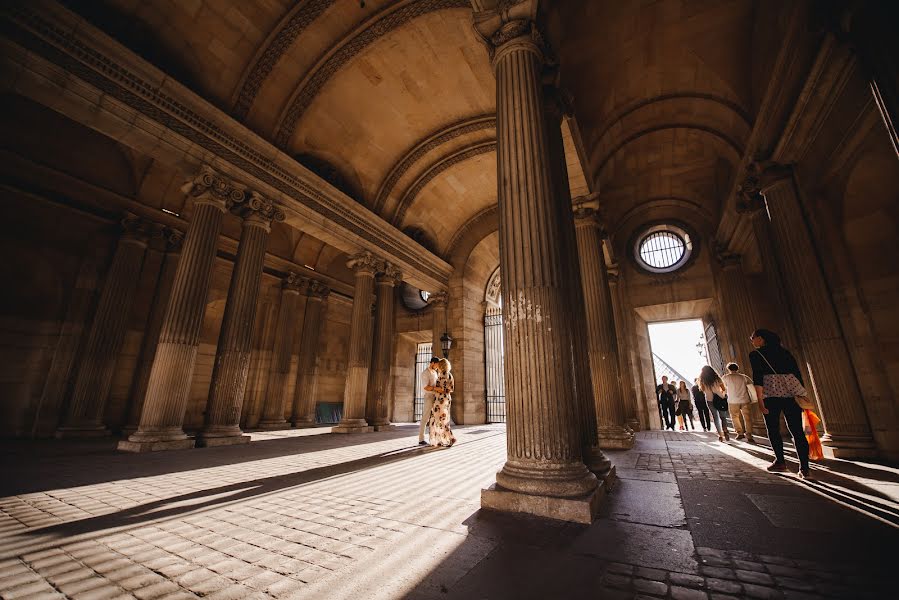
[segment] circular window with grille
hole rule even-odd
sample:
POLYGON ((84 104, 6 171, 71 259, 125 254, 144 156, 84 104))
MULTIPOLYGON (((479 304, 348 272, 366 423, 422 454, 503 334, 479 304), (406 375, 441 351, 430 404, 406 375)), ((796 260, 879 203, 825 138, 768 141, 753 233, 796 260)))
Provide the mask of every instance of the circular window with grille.
POLYGON ((661 224, 649 228, 636 238, 636 243, 634 249, 634 255, 639 265, 644 269, 652 273, 667 273, 675 271, 684 266, 690 258, 693 248, 693 244, 690 234, 680 227, 672 224, 661 224))

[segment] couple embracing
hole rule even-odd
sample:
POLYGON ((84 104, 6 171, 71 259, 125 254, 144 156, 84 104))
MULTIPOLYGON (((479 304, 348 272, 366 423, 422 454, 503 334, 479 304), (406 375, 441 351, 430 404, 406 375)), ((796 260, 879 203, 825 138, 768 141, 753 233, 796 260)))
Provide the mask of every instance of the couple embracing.
POLYGON ((419 445, 424 445, 448 447, 453 445, 456 440, 452 433, 450 425, 450 411, 451 395, 454 389, 454 382, 449 361, 445 358, 431 357, 428 368, 420 374, 424 393, 424 404, 419 433, 419 445), (424 433, 426 424, 428 428, 430 445, 424 441, 424 433))

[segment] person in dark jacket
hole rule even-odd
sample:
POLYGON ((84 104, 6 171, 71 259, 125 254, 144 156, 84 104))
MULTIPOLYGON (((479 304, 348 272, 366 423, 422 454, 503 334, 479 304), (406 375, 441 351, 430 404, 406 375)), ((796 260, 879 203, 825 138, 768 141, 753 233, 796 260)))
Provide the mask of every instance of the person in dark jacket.
POLYGON ((656 392, 660 413, 663 417, 662 430, 669 429, 674 430, 675 418, 675 405, 676 389, 674 385, 669 383, 667 376, 661 376, 662 383, 657 386, 656 392))
POLYGON ((707 403, 704 394, 699 387, 699 379, 695 378, 691 391, 692 397, 698 413, 700 421, 704 431, 710 431, 711 425, 711 417, 707 403))
POLYGON ((759 408, 764 416, 767 431, 776 459, 766 469, 771 472, 787 472, 780 426, 780 416, 782 412, 793 440, 800 464, 799 476, 804 479, 810 477, 809 464, 809 446, 803 430, 802 417, 802 410, 796 402, 795 397, 778 397, 765 395, 765 376, 793 374, 804 386, 801 372, 793 355, 782 346, 778 335, 766 329, 758 329, 752 333, 751 342, 755 349, 750 355, 753 383, 757 392, 759 408))

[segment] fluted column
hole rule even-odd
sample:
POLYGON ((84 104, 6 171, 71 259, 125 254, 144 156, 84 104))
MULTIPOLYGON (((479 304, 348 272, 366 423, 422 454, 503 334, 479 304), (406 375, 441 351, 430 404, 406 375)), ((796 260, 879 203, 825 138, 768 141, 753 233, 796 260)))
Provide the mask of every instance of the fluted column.
MULTIPOLYGON (((751 348, 749 337, 758 326, 751 300, 746 286, 745 275, 742 269, 742 260, 739 255, 725 251, 718 253, 717 257, 721 268, 718 279, 719 301, 724 310, 729 337, 735 353, 734 360, 740 367, 742 372, 751 376, 751 369, 749 355, 751 348)), ((752 408, 753 433, 763 436, 766 432, 765 419, 755 403, 752 408)))
POLYGON ((244 191, 209 168, 204 168, 196 178, 182 189, 194 198, 194 213, 186 236, 171 295, 163 322, 138 429, 128 440, 119 443, 118 449, 135 452, 194 447, 194 440, 187 437, 182 427, 193 374, 201 329, 223 215, 230 206, 244 201, 244 191))
POLYGON ((794 174, 791 172, 764 187, 764 194, 770 215, 772 232, 779 261, 783 270, 785 289, 810 377, 806 384, 816 390, 825 433, 822 439, 826 453, 842 458, 873 457, 877 453, 860 390, 837 314, 798 198, 794 174))
POLYGON ((148 387, 150 375, 159 342, 159 337, 172 289, 184 239, 184 233, 166 227, 161 238, 163 255, 156 280, 151 309, 145 327, 138 361, 129 396, 130 400, 128 414, 123 430, 128 436, 137 430, 148 387))
POLYGON ((351 257, 347 264, 355 273, 354 295, 348 347, 347 376, 344 397, 343 415, 339 424, 331 430, 336 433, 360 433, 373 431, 365 419, 365 414, 368 379, 371 364, 372 324, 371 303, 374 281, 374 274, 380 269, 381 261, 368 252, 362 252, 351 257))
POLYGON ((589 339, 588 356, 596 406, 596 414, 599 427, 600 444, 601 448, 628 449, 634 446, 634 434, 625 427, 626 412, 621 393, 617 340, 611 296, 602 249, 602 233, 596 209, 581 207, 575 211, 577 241, 586 311, 585 325, 589 339))
POLYGON ((258 424, 259 429, 286 429, 291 426, 284 417, 291 360, 291 354, 295 339, 297 308, 300 292, 309 281, 290 271, 282 282, 281 296, 274 340, 268 386, 264 402, 262 418, 258 424))
POLYGON ((574 340, 570 315, 570 281, 557 240, 563 231, 550 169, 541 85, 541 70, 544 60, 544 45, 535 24, 528 19, 528 1, 509 8, 504 17, 514 19, 505 23, 494 13, 475 18, 477 30, 489 40, 497 82, 498 186, 500 254, 503 283, 504 334, 507 419, 507 461, 497 476, 496 488, 482 491, 482 507, 527 512, 555 518, 589 521, 595 513, 598 481, 583 463, 581 416, 571 359, 574 340))
POLYGON ((205 415, 205 425, 197 437, 197 444, 203 446, 215 446, 250 442, 249 437, 242 434, 239 424, 249 368, 251 350, 250 345, 261 276, 268 238, 273 220, 284 221, 285 215, 272 201, 253 191, 244 203, 235 206, 232 211, 242 218, 242 230, 230 283, 216 352, 205 415))
POLYGON ((607 279, 609 287, 613 314, 615 323, 616 338, 618 345, 619 375, 620 375, 622 400, 625 410, 625 425, 633 431, 641 430, 637 404, 637 395, 634 389, 630 363, 628 346, 629 342, 628 330, 626 320, 626 313, 623 306, 622 291, 619 283, 620 273, 617 262, 607 269, 607 279))
POLYGON ((447 292, 433 292, 428 299, 428 303, 432 308, 432 356, 439 357, 444 357, 441 344, 441 337, 446 330, 446 309, 448 302, 448 296, 447 292))
POLYGON ((366 420, 378 431, 390 428, 389 413, 389 405, 393 399, 389 396, 390 386, 390 372, 393 359, 395 327, 395 313, 394 309, 395 287, 402 282, 402 274, 395 266, 385 262, 384 270, 376 276, 376 318, 374 328, 372 363, 372 370, 370 375, 366 409, 366 420))
POLYGON ((105 408, 117 359, 123 343, 132 304, 149 238, 157 227, 133 215, 127 215, 121 222, 123 231, 105 279, 100 298, 78 369, 72 394, 63 424, 56 432, 56 437, 83 437, 109 435, 108 431, 103 422, 105 408))
POLYGON ((311 427, 315 425, 315 398, 316 366, 322 318, 322 312, 331 290, 319 281, 311 280, 306 288, 306 303, 300 343, 297 371, 297 379, 294 391, 291 416, 291 422, 294 427, 311 427))

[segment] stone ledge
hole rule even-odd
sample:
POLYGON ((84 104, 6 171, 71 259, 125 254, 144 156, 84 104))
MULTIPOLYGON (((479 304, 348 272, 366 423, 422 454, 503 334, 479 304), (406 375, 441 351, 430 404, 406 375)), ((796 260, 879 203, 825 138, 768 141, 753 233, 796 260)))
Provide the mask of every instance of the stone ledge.
POLYGON ((336 426, 331 428, 331 433, 347 434, 362 433, 369 433, 374 431, 374 428, 371 426, 336 426))
POLYGON ((199 447, 211 447, 247 444, 250 442, 251 436, 247 435, 241 435, 237 436, 215 437, 198 437, 195 444, 199 447))
POLYGON ((181 440, 159 441, 135 442, 124 440, 119 441, 117 447, 118 451, 138 453, 170 450, 189 449, 195 447, 195 439, 188 438, 181 440))
POLYGON ((504 512, 523 513, 545 518, 588 524, 592 523, 598 515, 600 505, 606 493, 605 485, 601 484, 596 490, 587 496, 572 498, 561 498, 523 494, 505 489, 495 485, 481 491, 481 508, 504 512))

